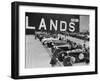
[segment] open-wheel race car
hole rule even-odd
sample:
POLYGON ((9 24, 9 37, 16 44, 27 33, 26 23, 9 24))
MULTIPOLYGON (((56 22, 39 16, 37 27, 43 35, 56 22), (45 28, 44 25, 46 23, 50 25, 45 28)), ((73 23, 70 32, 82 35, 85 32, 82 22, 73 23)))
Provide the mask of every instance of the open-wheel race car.
POLYGON ((53 44, 51 43, 55 40, 59 40, 57 38, 49 37, 44 37, 42 40, 42 44, 47 46, 48 48, 49 46, 47 45, 51 44, 53 44))
POLYGON ((35 39, 37 39, 37 38, 41 41, 46 34, 45 32, 35 32, 35 39))
POLYGON ((52 48, 54 46, 62 45, 66 45, 67 43, 67 41, 65 40, 60 40, 57 38, 46 38, 45 40, 44 38, 42 44, 48 46, 46 47, 52 48))

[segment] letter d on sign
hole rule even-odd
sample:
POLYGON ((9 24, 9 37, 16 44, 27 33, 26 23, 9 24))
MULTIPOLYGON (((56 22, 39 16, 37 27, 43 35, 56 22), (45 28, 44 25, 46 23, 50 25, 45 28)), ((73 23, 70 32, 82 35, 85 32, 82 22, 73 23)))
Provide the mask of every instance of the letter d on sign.
POLYGON ((68 24, 64 21, 60 21, 60 31, 66 31, 67 25, 68 24), (62 28, 62 24, 64 24, 64 28, 62 28))

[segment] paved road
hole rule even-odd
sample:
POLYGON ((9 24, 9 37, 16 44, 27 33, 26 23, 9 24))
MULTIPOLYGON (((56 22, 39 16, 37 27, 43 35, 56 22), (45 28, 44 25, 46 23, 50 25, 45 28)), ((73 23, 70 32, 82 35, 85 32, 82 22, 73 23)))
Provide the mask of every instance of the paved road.
POLYGON ((26 66, 25 64, 26 68, 36 68, 47 67, 51 67, 50 63, 49 65, 51 59, 49 55, 43 46, 42 44, 41 46, 41 42, 39 40, 35 40, 33 35, 26 35, 26 64, 25 62, 26 66))

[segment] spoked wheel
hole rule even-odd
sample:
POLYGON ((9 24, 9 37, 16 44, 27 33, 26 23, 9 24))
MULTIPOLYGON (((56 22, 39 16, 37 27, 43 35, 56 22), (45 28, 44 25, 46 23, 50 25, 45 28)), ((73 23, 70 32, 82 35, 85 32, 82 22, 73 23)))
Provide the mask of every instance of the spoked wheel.
POLYGON ((65 55, 66 55, 68 54, 64 51, 61 51, 58 55, 58 60, 61 62, 63 62, 65 55))
POLYGON ((63 65, 66 66, 72 66, 75 62, 75 57, 67 56, 66 55, 63 61, 63 65))

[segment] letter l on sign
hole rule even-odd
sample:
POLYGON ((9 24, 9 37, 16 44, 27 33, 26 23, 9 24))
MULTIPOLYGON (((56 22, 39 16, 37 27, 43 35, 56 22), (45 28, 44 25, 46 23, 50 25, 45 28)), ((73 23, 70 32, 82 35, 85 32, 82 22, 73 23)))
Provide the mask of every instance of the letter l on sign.
POLYGON ((28 26, 28 16, 26 16, 26 29, 35 29, 35 26, 31 27, 33 26, 28 26))

